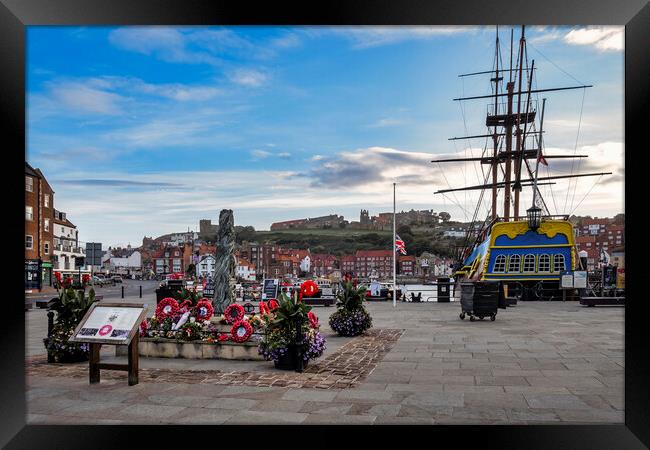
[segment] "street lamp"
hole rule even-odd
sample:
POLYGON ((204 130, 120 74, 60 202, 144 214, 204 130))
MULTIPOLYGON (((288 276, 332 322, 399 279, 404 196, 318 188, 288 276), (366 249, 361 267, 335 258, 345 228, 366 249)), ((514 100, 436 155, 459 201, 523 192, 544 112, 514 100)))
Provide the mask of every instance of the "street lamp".
POLYGON ((541 209, 536 206, 533 206, 527 210, 528 225, 532 230, 536 230, 540 226, 541 220, 541 209))

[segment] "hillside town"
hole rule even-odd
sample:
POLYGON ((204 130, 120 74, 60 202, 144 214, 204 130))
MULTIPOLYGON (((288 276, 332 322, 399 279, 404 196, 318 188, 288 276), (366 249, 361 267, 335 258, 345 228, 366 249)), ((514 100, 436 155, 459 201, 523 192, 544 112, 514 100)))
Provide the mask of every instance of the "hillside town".
MULTIPOLYGON (((156 237, 144 237, 139 247, 103 245, 96 265, 86 259, 87 248, 98 243, 82 243, 79 239, 79 231, 66 213, 55 208, 55 191, 41 171, 25 162, 26 215, 25 220, 25 277, 26 291, 52 285, 54 272, 76 277, 84 273, 111 274, 140 279, 161 279, 172 273, 191 274, 200 279, 210 278, 214 272, 216 246, 213 242, 219 227, 210 219, 200 219, 198 231, 175 232, 156 237)), ((341 255, 312 251, 308 248, 295 248, 270 241, 243 241, 235 249, 237 281, 258 281, 268 277, 290 279, 317 277, 338 281, 346 274, 369 279, 385 279, 391 277, 394 254, 389 248, 364 249, 341 255)), ((587 270, 592 270, 604 263, 616 265, 620 269, 624 269, 624 248, 625 242, 624 213, 611 218, 571 217, 575 227, 577 249, 587 260, 587 270)), ((380 213, 371 216, 368 210, 361 209, 358 221, 347 221, 343 216, 335 214, 273 223, 270 227, 272 231, 345 229, 374 231, 392 228, 392 213, 380 213)), ((396 272, 399 279, 425 282, 452 275, 453 258, 424 251, 419 254, 398 255, 396 272)), ((463 238, 466 231, 466 224, 451 221, 451 216, 445 212, 436 213, 431 210, 409 210, 396 213, 397 226, 426 227, 438 230, 444 238, 463 238)), ((239 226, 235 230, 251 228, 239 226)))

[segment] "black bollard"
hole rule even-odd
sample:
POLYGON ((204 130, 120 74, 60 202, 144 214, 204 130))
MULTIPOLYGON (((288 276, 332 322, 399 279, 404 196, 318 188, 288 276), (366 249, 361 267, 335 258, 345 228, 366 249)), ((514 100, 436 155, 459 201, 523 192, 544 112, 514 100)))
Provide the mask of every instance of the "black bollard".
POLYGON ((139 298, 142 298, 142 287, 140 284, 139 289, 139 298))
MULTIPOLYGON (((48 319, 47 330, 47 334, 48 338, 50 338, 52 334, 53 328, 54 316, 54 312, 50 310, 47 314, 48 319)), ((50 363, 56 362, 53 354, 48 350, 47 355, 47 362, 50 363)))
POLYGON ((121 297, 123 300, 124 296, 124 286, 122 286, 121 289, 121 297))

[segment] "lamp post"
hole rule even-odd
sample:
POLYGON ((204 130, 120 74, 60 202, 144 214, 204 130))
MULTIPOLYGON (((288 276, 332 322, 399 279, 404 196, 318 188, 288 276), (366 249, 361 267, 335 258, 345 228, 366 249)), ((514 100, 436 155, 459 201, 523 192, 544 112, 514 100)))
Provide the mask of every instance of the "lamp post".
POLYGON ((527 217, 529 226, 532 230, 536 230, 540 226, 541 222, 541 209, 534 205, 527 210, 527 217))

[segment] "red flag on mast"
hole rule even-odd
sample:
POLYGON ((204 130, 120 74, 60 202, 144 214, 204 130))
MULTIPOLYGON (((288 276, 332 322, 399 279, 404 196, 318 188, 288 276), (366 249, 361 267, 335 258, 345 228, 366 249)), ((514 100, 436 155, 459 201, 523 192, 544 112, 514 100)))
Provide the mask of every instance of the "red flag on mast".
POLYGON ((548 164, 543 155, 541 150, 539 151, 538 162, 546 166, 548 166, 548 164))

